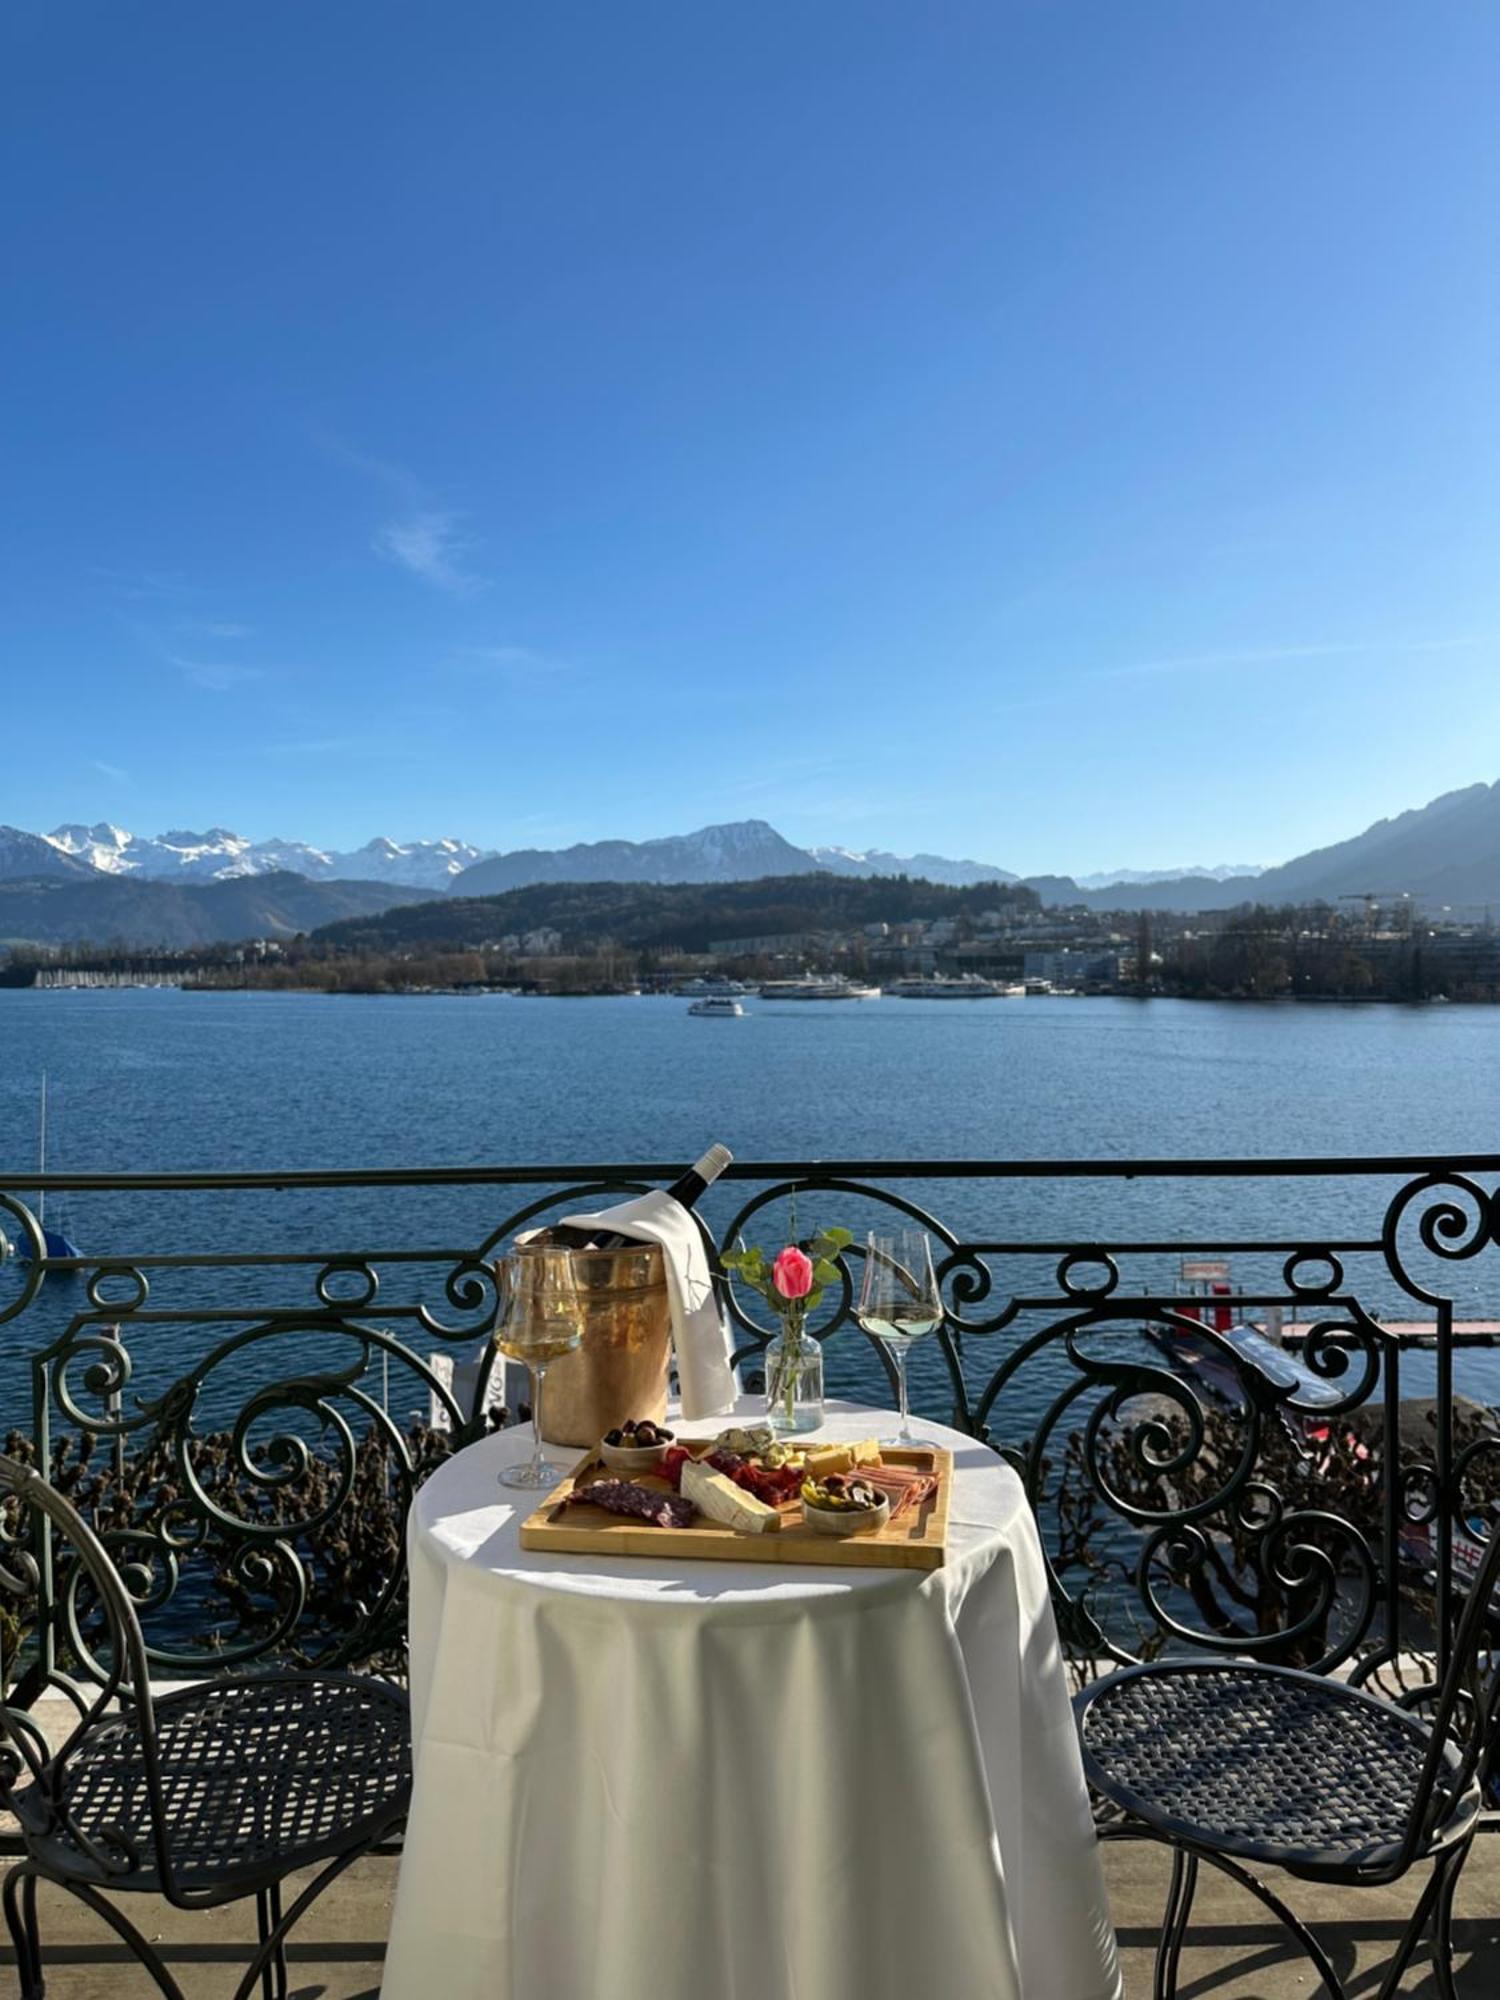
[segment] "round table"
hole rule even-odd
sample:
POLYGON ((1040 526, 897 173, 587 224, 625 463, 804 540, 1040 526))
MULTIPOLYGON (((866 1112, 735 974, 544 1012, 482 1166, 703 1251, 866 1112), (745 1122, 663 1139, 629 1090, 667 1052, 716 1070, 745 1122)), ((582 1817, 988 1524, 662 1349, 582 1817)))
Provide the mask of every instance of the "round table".
MULTIPOLYGON (((918 1421, 921 1436, 955 1453, 947 1564, 934 1572, 544 1554, 520 1549, 517 1528, 539 1498, 498 1485, 499 1469, 529 1449, 529 1432, 504 1431, 456 1455, 418 1493, 409 1520, 411 1677, 416 1779, 382 1988, 387 2000, 899 2000, 1117 2000, 1120 1975, 1036 1526, 1017 1475, 986 1447, 945 1427, 918 1421)), ((821 1435, 848 1439, 891 1430, 892 1414, 835 1405, 821 1435)), ((684 1431, 708 1437, 724 1419, 684 1431)))

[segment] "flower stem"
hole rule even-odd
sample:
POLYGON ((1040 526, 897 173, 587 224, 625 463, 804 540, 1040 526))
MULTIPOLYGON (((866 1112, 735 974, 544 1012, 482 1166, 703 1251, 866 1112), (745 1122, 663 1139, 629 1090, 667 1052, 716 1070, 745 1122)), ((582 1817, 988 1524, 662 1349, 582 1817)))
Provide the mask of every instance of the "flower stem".
POLYGON ((784 1323, 783 1344, 784 1405, 786 1426, 789 1432, 795 1428, 795 1406, 796 1390, 800 1372, 802 1312, 794 1307, 787 1313, 784 1323))

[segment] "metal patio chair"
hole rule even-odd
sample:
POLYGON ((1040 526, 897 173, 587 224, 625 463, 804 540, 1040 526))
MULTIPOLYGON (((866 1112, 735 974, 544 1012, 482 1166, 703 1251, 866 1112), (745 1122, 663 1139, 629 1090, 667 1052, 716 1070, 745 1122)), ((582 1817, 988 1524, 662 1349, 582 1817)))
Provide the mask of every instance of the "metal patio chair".
POLYGON ((1434 1967, 1442 2000, 1457 2000, 1451 1933, 1453 1899, 1482 1811, 1481 1775, 1500 1720, 1500 1657, 1486 1648, 1487 1613, 1500 1579, 1500 1526, 1495 1526, 1460 1622, 1449 1667, 1432 1697, 1428 1718, 1342 1683, 1296 1670, 1219 1658, 1187 1659, 1125 1669, 1082 1691, 1075 1703, 1086 1775, 1092 1787, 1126 1816, 1101 1837, 1159 1839, 1173 1850, 1172 1874, 1155 1968, 1154 2000, 1173 2000, 1201 1861, 1218 1867, 1257 1897, 1300 1944, 1334 2000, 1347 2000, 1327 1956, 1310 1929, 1245 1864, 1273 1865, 1306 1882, 1353 1886, 1387 1886, 1424 1861, 1433 1865, 1378 1995, 1391 2000, 1430 1920, 1435 1918, 1434 1967))
POLYGON ((0 1590, 33 1591, 47 1562, 70 1647, 89 1679, 55 1673, 48 1678, 79 1708, 79 1718, 63 1746, 53 1752, 28 1712, 0 1705, 0 1804, 19 1821, 25 1856, 5 1876, 3 1906, 18 1960, 22 2000, 43 2000, 44 1978, 35 1886, 42 1879, 65 1888, 112 1927, 171 2000, 186 1998, 159 1955, 111 1898, 128 1893, 157 1894, 182 1909, 201 1909, 255 1896, 259 1942, 235 1996, 247 2000, 258 1981, 265 2000, 287 2000, 286 1938, 297 1920, 348 1865, 393 1831, 406 1813, 410 1789, 409 1716, 404 1695, 383 1682, 361 1675, 288 1672, 220 1679, 153 1700, 144 1641, 131 1597, 102 1543, 71 1504, 32 1469, 0 1455, 0 1590), (322 1864, 314 1878, 284 1910, 281 1885, 292 1872, 322 1864))

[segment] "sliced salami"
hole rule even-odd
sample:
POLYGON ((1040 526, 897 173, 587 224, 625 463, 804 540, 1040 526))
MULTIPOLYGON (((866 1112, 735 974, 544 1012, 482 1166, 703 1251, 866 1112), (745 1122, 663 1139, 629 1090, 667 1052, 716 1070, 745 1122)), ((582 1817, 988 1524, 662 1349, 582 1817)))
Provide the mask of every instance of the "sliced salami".
POLYGON ((698 1512, 693 1503, 676 1494, 659 1492, 633 1481, 610 1478, 597 1480, 572 1492, 568 1497, 569 1504, 589 1504, 598 1506, 611 1513, 634 1518, 665 1528, 680 1528, 690 1526, 698 1512))

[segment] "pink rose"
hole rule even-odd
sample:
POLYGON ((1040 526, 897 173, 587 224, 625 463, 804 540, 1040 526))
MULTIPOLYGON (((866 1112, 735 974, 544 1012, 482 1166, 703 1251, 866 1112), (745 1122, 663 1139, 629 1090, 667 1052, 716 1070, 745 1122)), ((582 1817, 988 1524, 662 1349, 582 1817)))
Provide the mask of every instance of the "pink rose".
POLYGON ((814 1266, 810 1258, 796 1246, 787 1246, 778 1256, 773 1264, 772 1280, 776 1290, 785 1298, 792 1300, 804 1298, 810 1293, 813 1285, 814 1266))

